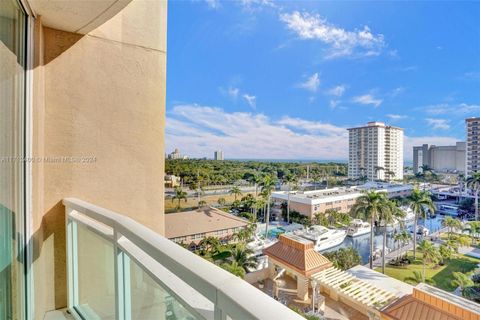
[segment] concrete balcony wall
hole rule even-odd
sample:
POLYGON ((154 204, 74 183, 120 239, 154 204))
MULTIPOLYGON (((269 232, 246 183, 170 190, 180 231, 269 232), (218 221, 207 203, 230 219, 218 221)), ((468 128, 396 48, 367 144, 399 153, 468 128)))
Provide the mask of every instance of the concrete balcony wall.
MULTIPOLYGON (((38 9, 35 30, 33 130, 33 155, 41 160, 33 164, 33 226, 35 309, 36 318, 41 319, 46 311, 65 307, 67 303, 65 248, 65 215, 61 200, 66 197, 78 197, 126 215, 160 234, 164 233, 164 211, 163 193, 166 67, 166 24, 167 8, 166 1, 152 0, 122 1, 119 13, 108 15, 108 20, 89 23, 96 27, 84 34, 55 29, 64 26, 69 21, 60 21, 49 15, 62 15, 62 8, 68 10, 74 4, 53 10, 38 9), (80 163, 81 158, 88 161, 80 163)), ((33 10, 38 1, 32 1, 33 10)))

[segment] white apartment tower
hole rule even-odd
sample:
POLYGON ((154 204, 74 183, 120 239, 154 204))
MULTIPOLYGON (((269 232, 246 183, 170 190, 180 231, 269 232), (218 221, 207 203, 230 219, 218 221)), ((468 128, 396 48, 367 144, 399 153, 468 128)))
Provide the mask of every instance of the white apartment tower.
POLYGON ((388 126, 381 122, 369 122, 366 126, 353 128, 349 128, 349 149, 348 178, 355 179, 365 176, 370 180, 380 179, 385 180, 403 179, 403 129, 398 127, 388 126))
POLYGON ((467 136, 466 161, 466 173, 469 177, 472 173, 480 171, 480 117, 476 117, 472 118, 466 118, 467 136))
POLYGON ((223 151, 219 150, 218 150, 214 152, 214 160, 224 160, 224 156, 223 151))

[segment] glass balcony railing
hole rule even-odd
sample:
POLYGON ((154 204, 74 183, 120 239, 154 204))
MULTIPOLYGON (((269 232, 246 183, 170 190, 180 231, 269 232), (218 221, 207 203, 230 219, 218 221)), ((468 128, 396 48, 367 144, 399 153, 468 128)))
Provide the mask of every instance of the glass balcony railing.
POLYGON ((68 301, 68 308, 72 314, 80 319, 140 319, 144 320, 205 319, 223 320, 232 319, 304 319, 302 317, 241 279, 196 255, 127 217, 111 211, 77 199, 70 198, 63 201, 66 208, 67 241, 68 301))

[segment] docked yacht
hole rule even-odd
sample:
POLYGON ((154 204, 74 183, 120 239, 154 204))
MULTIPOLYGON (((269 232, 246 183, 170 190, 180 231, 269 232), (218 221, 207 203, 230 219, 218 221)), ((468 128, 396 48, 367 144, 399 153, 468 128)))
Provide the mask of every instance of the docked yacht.
POLYGON ((429 230, 429 229, 424 226, 420 225, 418 225, 417 228, 417 235, 420 235, 424 237, 428 236, 430 231, 429 230))
POLYGON ((275 239, 266 239, 258 237, 255 237, 254 241, 248 242, 246 246, 254 252, 254 256, 259 256, 263 255, 263 250, 269 247, 274 244, 279 240, 275 239))
POLYGON ((402 207, 401 209, 406 213, 405 217, 398 219, 406 225, 408 225, 414 222, 415 218, 415 214, 411 208, 409 207, 402 207))
MULTIPOLYGON (((398 231, 400 227, 400 222, 395 217, 393 221, 393 222, 389 224, 387 224, 386 229, 387 232, 391 232, 398 231)), ((382 220, 381 222, 377 224, 377 227, 384 228, 385 226, 385 224, 382 220)))
POLYGON ((362 221, 361 219, 354 219, 350 224, 347 230, 347 235, 351 237, 354 237, 366 234, 371 232, 371 228, 370 223, 362 221))
POLYGON ((322 251, 339 245, 343 242, 346 237, 346 230, 336 230, 327 228, 323 226, 318 225, 314 225, 306 229, 294 231, 294 234, 314 242, 316 251, 322 251))

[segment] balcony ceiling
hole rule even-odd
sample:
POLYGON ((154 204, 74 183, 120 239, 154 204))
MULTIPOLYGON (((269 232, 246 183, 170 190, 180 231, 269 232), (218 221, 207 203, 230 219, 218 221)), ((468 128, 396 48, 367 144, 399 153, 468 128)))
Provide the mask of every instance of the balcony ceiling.
POLYGON ((43 25, 52 28, 65 31, 84 34, 89 32, 107 21, 123 9, 131 0, 89 0, 83 1, 61 0, 28 0, 29 5, 37 16, 41 16, 43 25))

